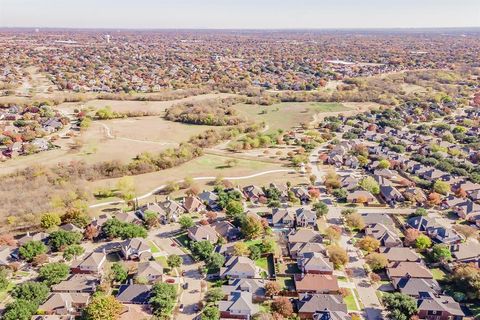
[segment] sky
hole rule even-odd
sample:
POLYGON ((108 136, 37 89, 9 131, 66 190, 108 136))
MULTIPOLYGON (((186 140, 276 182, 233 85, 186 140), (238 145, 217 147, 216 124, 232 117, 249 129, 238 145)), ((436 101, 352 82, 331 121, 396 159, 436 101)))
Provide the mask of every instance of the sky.
POLYGON ((480 0, 74 0, 0 0, 0 27, 111 28, 141 28, 154 29, 158 28, 227 29, 314 29, 337 28, 413 28, 436 27, 480 27, 480 0))

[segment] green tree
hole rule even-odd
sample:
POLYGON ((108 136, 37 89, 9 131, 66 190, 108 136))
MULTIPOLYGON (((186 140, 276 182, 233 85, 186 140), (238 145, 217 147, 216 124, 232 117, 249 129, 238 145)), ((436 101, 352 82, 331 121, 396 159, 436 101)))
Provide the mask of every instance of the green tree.
POLYGON ((313 205, 313 209, 315 212, 317 216, 317 218, 323 217, 323 216, 327 215, 329 210, 327 205, 323 202, 321 201, 319 202, 318 202, 313 205))
POLYGON ((391 164, 389 163, 391 162, 386 159, 383 159, 379 161, 377 168, 382 169, 389 169, 391 164))
POLYGON ((225 294, 221 288, 217 288, 216 287, 209 289, 207 293, 206 294, 206 301, 212 303, 216 303, 219 301, 223 300, 223 299, 225 296, 225 294))
POLYGON ((246 239, 254 239, 258 238, 263 234, 264 230, 263 226, 260 220, 252 216, 247 216, 244 220, 241 227, 241 230, 246 239))
POLYGON ((104 225, 102 229, 106 235, 110 238, 115 238, 128 239, 138 237, 143 238, 147 238, 147 231, 144 227, 131 223, 122 222, 115 218, 108 220, 104 225))
POLYGON ((451 261, 452 257, 452 255, 450 249, 447 245, 439 244, 435 244, 432 248, 431 255, 432 259, 437 262, 447 262, 451 261))
POLYGON ((216 253, 212 253, 208 260, 208 268, 210 269, 214 269, 214 270, 218 269, 223 266, 223 265, 225 262, 225 258, 222 254, 216 253))
POLYGON ((123 200, 128 201, 126 202, 133 200, 135 197, 135 183, 132 176, 124 176, 118 181, 116 186, 120 196, 123 200))
POLYGON ((182 263, 183 263, 183 259, 179 256, 174 254, 168 256, 167 261, 168 266, 173 269, 173 268, 177 268, 181 267, 182 263))
POLYGON ((161 282, 154 285, 151 292, 151 296, 149 301, 155 316, 162 318, 166 317, 170 317, 174 308, 177 294, 177 290, 175 285, 161 282))
POLYGON ((380 188, 378 183, 372 177, 368 176, 361 180, 359 184, 363 189, 373 194, 379 194, 380 192, 380 188))
POLYGON ((50 212, 48 213, 44 213, 41 217, 41 221, 40 223, 41 227, 47 230, 58 226, 61 224, 61 219, 58 213, 54 212, 50 212))
POLYGON ((111 267, 111 275, 113 280, 118 283, 123 283, 127 280, 128 276, 128 272, 127 271, 120 263, 116 262, 117 263, 113 263, 111 267))
POLYGON ((226 213, 228 217, 234 217, 244 212, 244 209, 242 203, 239 201, 233 200, 229 200, 226 206, 226 213))
POLYGON ((192 227, 194 226, 194 222, 192 218, 188 216, 184 216, 180 217, 179 221, 178 221, 181 226, 183 229, 187 229, 192 227))
POLYGON ((233 254, 236 256, 248 256, 250 253, 250 251, 246 243, 244 242, 236 242, 233 248, 233 254))
POLYGON ((68 246, 76 244, 79 244, 83 238, 83 235, 79 232, 60 230, 53 232, 50 235, 49 240, 49 244, 55 252, 63 249, 68 246))
POLYGON ((47 285, 42 282, 37 282, 29 281, 18 285, 14 287, 11 294, 15 299, 30 301, 38 305, 44 301, 47 297, 49 293, 49 289, 47 285))
POLYGON ((209 259, 213 252, 214 248, 212 244, 208 241, 201 241, 197 242, 191 242, 190 248, 193 255, 196 260, 198 260, 205 261, 209 259))
POLYGON ((19 253, 20 257, 28 262, 32 262, 34 258, 39 255, 47 252, 47 247, 40 241, 36 241, 32 240, 27 242, 19 248, 19 253))
POLYGON ((75 257, 77 257, 83 254, 85 250, 84 249, 81 245, 75 244, 74 244, 65 248, 65 249, 63 252, 63 256, 66 261, 70 261, 71 260, 75 257))
POLYGON ((56 284, 66 279, 69 274, 69 268, 66 264, 57 262, 59 263, 52 263, 42 266, 39 271, 39 276, 42 281, 49 286, 56 284))
POLYGON ((436 180, 433 187, 434 191, 438 193, 444 195, 448 195, 446 194, 450 193, 451 189, 450 185, 446 182, 441 180, 436 180))
POLYGON ((399 293, 387 293, 382 297, 382 301, 385 307, 388 312, 389 319, 402 320, 409 320, 412 316, 416 314, 417 310, 417 301, 411 297, 407 295, 399 293))
POLYGON ((260 245, 261 250, 262 254, 276 253, 277 245, 274 239, 272 238, 267 238, 261 241, 263 242, 260 245))
POLYGON ((30 320, 32 316, 35 312, 38 306, 35 302, 21 299, 17 299, 6 306, 5 311, 1 319, 8 320, 30 320))
POLYGON ((220 313, 219 308, 213 305, 207 305, 202 312, 201 319, 204 320, 219 320, 220 318, 220 313))
POLYGON ((249 251, 250 251, 249 258, 253 260, 257 260, 261 258, 262 253, 261 248, 257 245, 252 245, 248 247, 249 251))
POLYGON ((426 216, 428 215, 428 211, 424 208, 419 208, 417 209, 416 209, 414 213, 413 212, 412 216, 426 216))
POLYGON ((9 273, 6 268, 2 267, 0 267, 0 292, 5 290, 8 286, 10 282, 9 279, 9 273))
POLYGON ((85 320, 115 320, 119 319, 121 313, 124 307, 115 297, 111 295, 98 294, 94 295, 89 304, 85 310, 85 320))
POLYGON ((432 243, 431 239, 428 236, 424 235, 420 235, 416 238, 415 243, 416 248, 423 250, 427 249, 427 248, 431 247, 432 243))

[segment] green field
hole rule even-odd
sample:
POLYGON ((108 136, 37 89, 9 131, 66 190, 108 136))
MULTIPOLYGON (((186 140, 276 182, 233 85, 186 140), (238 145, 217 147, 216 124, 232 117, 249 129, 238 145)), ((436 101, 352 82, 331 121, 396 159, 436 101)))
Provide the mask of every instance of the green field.
POLYGON ((308 123, 312 121, 315 114, 330 112, 339 112, 351 109, 339 103, 300 102, 286 102, 267 106, 240 104, 235 106, 239 113, 247 118, 256 122, 265 122, 269 127, 269 132, 279 129, 287 130, 299 125, 302 123, 308 123))

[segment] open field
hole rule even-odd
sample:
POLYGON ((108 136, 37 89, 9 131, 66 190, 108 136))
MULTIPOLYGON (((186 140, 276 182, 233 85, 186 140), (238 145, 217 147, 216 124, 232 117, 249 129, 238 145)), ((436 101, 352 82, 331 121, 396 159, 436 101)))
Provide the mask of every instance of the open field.
POLYGON ((280 103, 269 106, 252 105, 244 104, 239 104, 235 106, 239 113, 240 114, 248 118, 257 122, 265 122, 269 127, 269 131, 274 131, 278 129, 288 130, 303 123, 308 123, 314 120, 316 114, 325 113, 347 111, 351 109, 342 104, 336 103, 299 102, 289 102, 287 103, 280 103))

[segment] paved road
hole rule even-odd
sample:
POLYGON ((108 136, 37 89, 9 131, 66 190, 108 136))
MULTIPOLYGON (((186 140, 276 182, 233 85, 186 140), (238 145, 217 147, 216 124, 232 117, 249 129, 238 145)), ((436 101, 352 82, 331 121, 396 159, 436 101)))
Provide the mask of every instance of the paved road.
MULTIPOLYGON (((339 244, 340 245, 347 250, 349 257, 349 262, 346 267, 352 270, 353 273, 351 278, 357 290, 360 299, 364 307, 365 317, 369 320, 375 320, 382 319, 382 309, 376 293, 376 289, 372 286, 366 273, 363 267, 365 264, 365 260, 359 257, 357 251, 353 244, 347 243, 350 238, 345 232, 341 237, 339 244)), ((318 152, 323 149, 323 145, 313 150, 309 158, 310 164, 312 168, 312 172, 317 178, 316 185, 321 185, 326 172, 318 165, 318 152)), ((332 205, 328 205, 329 211, 326 217, 327 223, 333 225, 342 225, 341 212, 343 208, 332 205)), ((370 208, 361 208, 359 212, 383 212, 395 210, 400 212, 404 209, 370 208)), ((327 194, 322 193, 321 200, 332 200, 327 194)))

